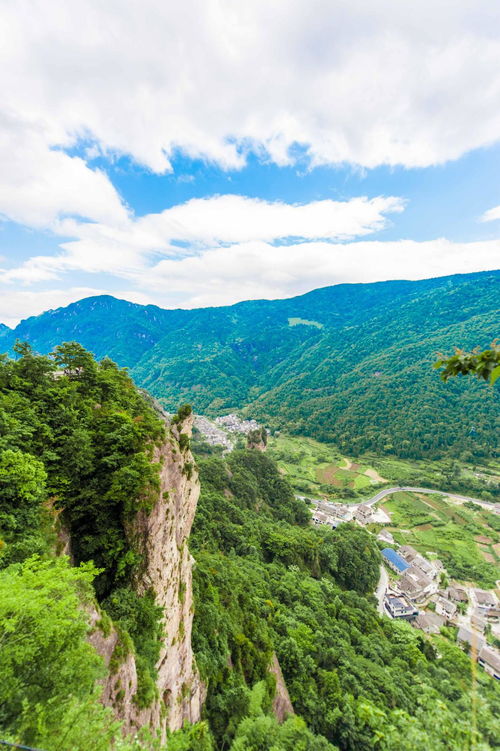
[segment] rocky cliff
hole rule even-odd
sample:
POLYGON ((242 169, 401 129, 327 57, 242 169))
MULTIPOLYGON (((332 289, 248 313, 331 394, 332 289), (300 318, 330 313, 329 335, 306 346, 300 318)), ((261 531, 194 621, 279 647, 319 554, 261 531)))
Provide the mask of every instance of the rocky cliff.
MULTIPOLYGON (((184 721, 195 722, 199 720, 204 696, 204 688, 197 670, 191 646, 191 635, 193 615, 192 576, 193 559, 189 552, 187 543, 193 521, 200 490, 197 472, 189 446, 193 417, 187 416, 182 423, 172 425, 162 446, 157 450, 155 459, 161 464, 159 497, 150 512, 139 512, 130 526, 128 533, 133 546, 142 553, 143 565, 136 576, 135 587, 139 595, 151 590, 155 593, 156 602, 163 610, 163 638, 160 657, 157 663, 157 697, 148 708, 139 708, 134 701, 137 685, 137 675, 134 655, 126 652, 115 629, 111 628, 107 633, 101 628, 94 628, 91 640, 110 668, 108 677, 104 684, 103 699, 123 722, 127 732, 146 725, 165 734, 166 728, 179 729, 184 721)), ((91 617, 97 627, 99 616, 96 611, 91 617)))

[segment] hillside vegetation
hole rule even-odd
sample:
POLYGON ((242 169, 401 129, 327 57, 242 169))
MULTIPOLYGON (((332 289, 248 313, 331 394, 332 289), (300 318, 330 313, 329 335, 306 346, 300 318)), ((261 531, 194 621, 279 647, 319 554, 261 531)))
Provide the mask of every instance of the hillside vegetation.
POLYGON ((331 749, 320 744, 323 739, 342 751, 428 751, 493 748, 500 742, 498 718, 500 696, 497 684, 482 672, 476 674, 474 663, 454 644, 439 636, 434 642, 409 625, 378 616, 372 592, 378 579, 380 558, 372 537, 363 529, 347 524, 334 531, 307 526, 305 510, 271 460, 256 451, 232 453, 226 462, 215 457, 200 460, 202 491, 190 546, 196 556, 194 642, 199 668, 209 688, 205 713, 218 747, 250 751, 265 749, 331 749), (264 682, 262 706, 269 708, 275 681, 267 670, 274 652, 278 657, 295 711, 303 718, 317 739, 295 738, 295 745, 271 744, 273 721, 262 714, 252 717, 252 684, 264 682))
POLYGON ((400 281, 332 286, 287 300, 245 302, 230 307, 170 311, 150 306, 144 307, 106 297, 91 298, 22 322, 15 331, 0 331, 0 346, 8 349, 16 338, 29 341, 43 353, 62 340, 77 340, 100 357, 108 355, 129 368, 136 383, 148 389, 172 412, 180 402, 189 401, 198 413, 218 414, 240 408, 275 427, 337 443, 340 450, 357 456, 367 451, 407 458, 471 455, 488 458, 498 447, 500 394, 486 384, 459 378, 445 385, 431 368, 438 352, 449 352, 454 347, 487 347, 498 334, 500 272, 488 272, 412 282, 400 281))
MULTIPOLYGON (((255 450, 234 452, 225 460, 212 456, 199 460, 203 489, 189 547, 196 559, 193 646, 207 692, 203 721, 169 735, 165 751, 371 751, 423 751, 488 750, 498 747, 500 704, 497 684, 482 671, 476 673, 471 659, 443 637, 436 646, 410 626, 378 617, 372 593, 379 577, 380 556, 372 535, 349 524, 336 531, 311 527, 309 512, 270 458, 255 450), (272 711, 276 682, 269 670, 275 654, 279 660, 296 714, 279 724, 272 711)), ((122 738, 120 725, 99 700, 106 665, 89 644, 89 609, 99 607, 100 621, 94 626, 104 634, 115 626, 120 637, 108 668, 112 672, 129 651, 135 652, 139 675, 138 706, 147 706, 155 689, 154 679, 162 633, 153 594, 137 595, 132 583, 140 561, 126 528, 138 507, 147 513, 157 492, 158 469, 152 461, 155 443, 163 439, 164 424, 127 375, 108 359, 98 363, 77 344, 57 347, 52 357, 36 356, 27 346, 17 347, 18 360, 0 360, 0 697, 0 738, 50 751, 156 751, 166 746, 145 727, 138 737, 122 738), (60 556, 69 530, 73 557, 60 556)))

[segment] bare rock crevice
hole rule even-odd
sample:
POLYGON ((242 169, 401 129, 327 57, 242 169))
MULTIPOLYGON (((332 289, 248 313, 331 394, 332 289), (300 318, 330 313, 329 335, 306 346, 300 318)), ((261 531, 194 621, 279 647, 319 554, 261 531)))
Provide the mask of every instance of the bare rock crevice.
MULTIPOLYGON (((134 586, 139 595, 152 590, 155 594, 156 604, 162 608, 163 638, 157 668, 157 698, 147 708, 139 708, 134 701, 137 685, 137 674, 134 655, 125 651, 118 665, 114 657, 120 638, 114 627, 107 636, 96 626, 100 615, 91 613, 93 629, 90 640, 110 669, 103 688, 103 702, 113 708, 118 719, 123 721, 125 732, 131 732, 144 726, 159 730, 164 738, 167 729, 180 729, 185 721, 196 722, 200 719, 205 690, 196 667, 191 641, 193 614, 192 571, 194 560, 188 550, 188 540, 194 518, 200 490, 198 476, 192 455, 187 445, 181 450, 179 425, 172 425, 164 442, 155 452, 154 461, 161 463, 159 497, 150 512, 139 511, 131 524, 128 532, 131 542, 142 554, 143 564, 135 579, 134 586)), ((192 416, 182 422, 182 433, 191 436, 192 416)))

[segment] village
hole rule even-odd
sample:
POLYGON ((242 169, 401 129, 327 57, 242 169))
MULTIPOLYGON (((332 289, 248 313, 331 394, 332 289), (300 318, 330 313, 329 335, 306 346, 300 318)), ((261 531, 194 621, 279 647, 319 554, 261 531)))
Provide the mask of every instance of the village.
MULTIPOLYGON (((428 634, 439 634, 444 626, 455 627, 457 642, 488 674, 500 681, 500 651, 487 643, 488 633, 500 640, 500 606, 495 592, 464 585, 454 581, 449 582, 443 563, 429 551, 427 558, 409 545, 398 545, 389 530, 381 529, 377 534, 378 541, 385 546, 381 551, 383 562, 377 594, 380 613, 390 618, 406 620, 414 627, 428 634)), ((391 519, 385 511, 375 508, 375 504, 350 505, 325 501, 315 501, 311 511, 313 524, 328 526, 333 529, 346 522, 353 522, 365 527, 368 523, 389 524, 391 519)))
POLYGON ((245 420, 232 413, 230 414, 218 417, 213 420, 202 415, 195 415, 194 420, 194 426, 201 434, 206 442, 212 446, 221 446, 224 453, 229 453, 234 449, 237 435, 246 435, 262 427, 256 420, 252 419, 245 420))
MULTIPOLYGON (((375 535, 383 547, 381 551, 383 562, 377 593, 379 612, 386 617, 408 621, 411 625, 427 634, 439 634, 442 627, 455 627, 457 643, 495 679, 500 680, 500 652, 487 642, 488 633, 500 640, 500 606, 496 593, 464 585, 449 579, 443 563, 431 552, 427 558, 409 545, 399 546, 389 530, 383 528, 375 535)), ((312 524, 336 529, 339 525, 350 522, 366 528, 368 524, 389 525, 391 520, 387 512, 377 506, 378 496, 365 503, 351 504, 296 496, 311 504, 312 524)), ((255 420, 244 420, 234 413, 212 419, 200 415, 195 415, 195 426, 209 444, 221 446, 226 454, 234 449, 237 434, 246 435, 261 427, 255 420)))

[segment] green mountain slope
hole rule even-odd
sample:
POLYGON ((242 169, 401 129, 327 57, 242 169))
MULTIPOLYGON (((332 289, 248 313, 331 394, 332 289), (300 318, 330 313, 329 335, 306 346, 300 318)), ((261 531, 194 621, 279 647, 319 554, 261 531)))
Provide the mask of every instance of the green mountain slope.
POLYGON ((197 411, 212 414, 247 408, 248 412, 275 425, 336 442, 344 450, 357 453, 368 449, 413 457, 470 451, 478 456, 491 454, 498 439, 498 395, 485 384, 461 381, 444 385, 431 367, 438 351, 449 351, 454 346, 488 346, 499 333, 500 271, 425 280, 343 285, 320 289, 296 298, 273 301, 250 301, 227 307, 192 310, 164 310, 151 306, 140 306, 106 297, 91 298, 22 322, 15 331, 0 332, 0 343, 7 349, 16 337, 30 341, 38 351, 47 352, 60 340, 76 339, 100 357, 106 354, 131 369, 132 377, 172 410, 181 401, 189 401, 197 411))

